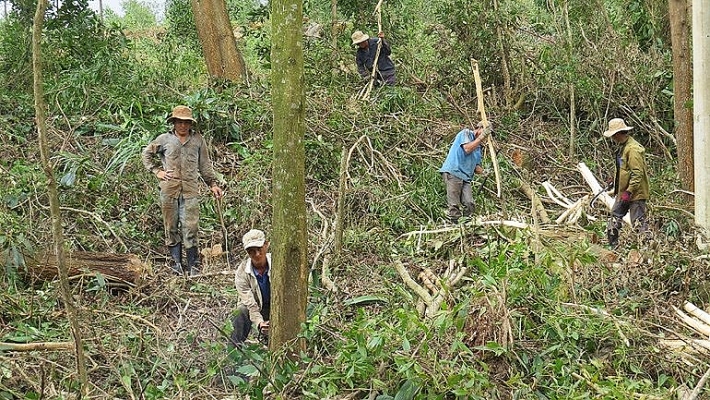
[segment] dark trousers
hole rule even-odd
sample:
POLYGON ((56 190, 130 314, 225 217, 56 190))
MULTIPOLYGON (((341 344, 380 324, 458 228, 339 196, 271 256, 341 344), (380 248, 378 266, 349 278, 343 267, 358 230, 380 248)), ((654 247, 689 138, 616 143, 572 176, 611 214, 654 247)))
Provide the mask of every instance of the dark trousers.
POLYGON ((647 232, 646 212, 646 200, 639 200, 625 203, 621 201, 617 198, 612 208, 612 215, 607 224, 607 235, 610 245, 617 245, 618 243, 619 231, 623 224, 623 218, 627 212, 630 214, 631 224, 634 229, 639 233, 643 233, 647 232))
MULTIPOLYGON (((249 309, 244 305, 242 305, 238 308, 236 316, 232 319, 233 331, 231 337, 231 346, 242 344, 247 338, 251 330, 252 324, 249 314, 249 309)), ((265 321, 269 321, 270 315, 270 308, 262 308, 261 313, 265 321)))
POLYGON ((449 173, 445 172, 442 175, 446 187, 447 213, 449 218, 453 223, 457 222, 462 215, 461 207, 463 207, 463 216, 468 217, 472 216, 474 211, 474 203, 471 182, 467 182, 449 173))

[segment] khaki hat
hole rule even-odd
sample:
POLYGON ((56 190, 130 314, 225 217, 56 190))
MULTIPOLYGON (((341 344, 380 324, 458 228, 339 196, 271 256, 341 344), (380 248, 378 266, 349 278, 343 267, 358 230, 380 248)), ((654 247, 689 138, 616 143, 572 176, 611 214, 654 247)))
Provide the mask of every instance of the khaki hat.
POLYGON ((244 235, 242 240, 244 249, 246 250, 253 247, 262 247, 266 241, 265 235, 263 231, 255 229, 252 229, 244 235))
POLYGON ((369 39, 369 36, 361 31, 360 32, 359 30, 354 32, 351 36, 353 45, 356 45, 369 39))
POLYGON ((192 110, 188 107, 183 105, 179 105, 174 107, 172 111, 172 115, 166 120, 171 123, 174 119, 187 120, 192 121, 194 124, 196 121, 192 115, 192 110))
POLYGON ((633 129, 634 128, 626 125, 623 119, 619 118, 615 118, 610 120, 608 124, 608 129, 602 134, 608 138, 619 132, 626 131, 633 129))

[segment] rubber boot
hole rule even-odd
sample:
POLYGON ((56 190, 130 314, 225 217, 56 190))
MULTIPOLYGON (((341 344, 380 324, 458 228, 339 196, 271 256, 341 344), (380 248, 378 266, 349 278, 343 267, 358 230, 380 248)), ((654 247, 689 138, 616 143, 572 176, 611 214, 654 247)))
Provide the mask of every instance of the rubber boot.
POLYGON ((198 249, 197 247, 194 247, 186 249, 187 263, 187 268, 183 271, 189 276, 193 276, 199 273, 198 267, 200 264, 198 249))
POLYGON ((173 246, 168 246, 173 262, 171 265, 172 270, 178 274, 182 274, 182 244, 180 243, 173 246))

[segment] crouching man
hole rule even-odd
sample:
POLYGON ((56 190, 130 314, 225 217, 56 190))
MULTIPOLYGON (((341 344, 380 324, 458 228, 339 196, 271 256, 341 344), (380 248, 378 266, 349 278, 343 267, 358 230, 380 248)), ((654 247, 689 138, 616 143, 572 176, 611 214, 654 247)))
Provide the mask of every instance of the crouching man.
POLYGON ((239 297, 239 301, 237 313, 232 322, 234 328, 231 337, 232 345, 239 346, 246 340, 251 330, 252 325, 256 326, 260 335, 268 336, 271 300, 270 277, 271 253, 268 253, 269 243, 266 239, 264 232, 260 230, 252 229, 243 236, 242 243, 248 257, 243 260, 236 272, 235 282, 239 297))

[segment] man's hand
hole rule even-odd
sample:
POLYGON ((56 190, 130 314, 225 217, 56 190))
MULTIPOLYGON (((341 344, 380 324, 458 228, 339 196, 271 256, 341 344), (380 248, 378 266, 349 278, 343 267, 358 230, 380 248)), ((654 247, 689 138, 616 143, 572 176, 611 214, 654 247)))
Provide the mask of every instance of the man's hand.
POLYGON ((378 32, 378 38, 384 39, 385 35, 384 36, 384 32, 378 32))
POLYGON ((156 176, 159 180, 163 180, 168 181, 172 179, 172 175, 171 174, 173 170, 159 170, 156 174, 156 176))
POLYGON ((625 191, 621 193, 620 197, 620 201, 625 204, 631 201, 632 193, 629 191, 625 191))
POLYGON ((269 321, 263 321, 259 323, 258 328, 260 333, 266 335, 268 335, 269 331, 269 321))
POLYGON ((216 186, 212 186, 211 189, 212 192, 216 198, 221 198, 223 194, 221 189, 219 186, 215 185, 216 186))

